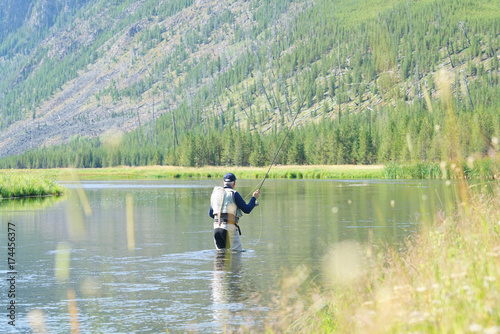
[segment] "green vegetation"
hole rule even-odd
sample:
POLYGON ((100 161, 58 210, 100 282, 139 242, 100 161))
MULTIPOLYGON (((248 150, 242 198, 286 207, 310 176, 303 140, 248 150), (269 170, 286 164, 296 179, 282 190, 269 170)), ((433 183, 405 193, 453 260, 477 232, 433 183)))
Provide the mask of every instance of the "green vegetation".
MULTIPOLYGON (((443 173, 439 163, 431 161, 444 161, 451 148, 446 139, 454 133, 460 133, 460 140, 457 144, 462 166, 468 170, 466 177, 494 178, 498 173, 498 166, 483 157, 498 149, 498 139, 500 135, 500 122, 494 102, 490 99, 491 107, 479 107, 473 112, 464 111, 456 115, 457 121, 449 126, 446 113, 437 102, 431 113, 425 106, 414 106, 410 108, 403 104, 373 112, 358 113, 344 118, 340 125, 337 120, 325 119, 317 124, 309 124, 291 131, 275 163, 283 165, 370 164, 388 164, 386 178, 433 178, 452 177, 452 172, 443 173), (470 161, 475 161, 469 169, 470 161)), ((112 145, 102 140, 74 137, 67 145, 50 147, 2 159, 0 163, 1 168, 49 168, 74 166, 80 168, 94 168, 124 165, 131 166, 151 165, 214 166, 265 166, 270 164, 285 134, 283 130, 265 134, 243 130, 238 131, 227 128, 221 132, 212 132, 205 136, 202 132, 186 136, 179 145, 166 148, 162 145, 155 146, 147 141, 140 146, 137 141, 142 129, 136 130, 118 140, 118 144, 112 145)), ((492 87, 492 96, 500 93, 500 89, 492 87)))
MULTIPOLYGON (((13 170, 11 173, 18 175, 36 175, 42 178, 46 178, 60 180, 73 180, 80 179, 84 180, 107 179, 174 179, 197 178, 206 178, 221 179, 229 170, 235 173, 239 179, 263 179, 268 171, 268 167, 204 167, 200 168, 186 167, 156 166, 150 166, 148 167, 124 167, 102 168, 74 169, 47 169, 23 170, 13 170)), ((384 177, 384 173, 383 166, 374 165, 372 166, 274 166, 269 173, 268 178, 275 179, 379 179, 384 177)))
POLYGON ((434 217, 421 216, 423 226, 420 234, 411 236, 400 251, 372 245, 341 244, 332 249, 325 258, 323 276, 327 284, 312 284, 307 267, 301 267, 284 282, 281 295, 272 309, 279 310, 272 313, 269 328, 271 332, 332 333, 386 333, 419 332, 432 333, 497 332, 500 315, 498 308, 500 301, 500 198, 498 184, 483 184, 480 192, 470 190, 465 182, 458 182, 455 191, 458 195, 459 203, 443 203, 451 209, 445 211, 435 210, 434 217))
MULTIPOLYGON (((86 0, 74 2, 68 11, 61 8, 60 12, 42 13, 50 17, 51 22, 43 22, 41 27, 34 25, 23 25, 13 32, 7 33, 5 37, 0 44, 0 57, 4 56, 11 61, 0 63, 0 73, 5 80, 0 80, 0 88, 3 92, 0 111, 3 117, 0 121, 0 128, 4 128, 14 122, 22 119, 28 114, 36 118, 36 110, 42 103, 50 98, 65 84, 79 75, 78 71, 83 70, 105 55, 107 49, 104 45, 120 34, 130 29, 132 25, 151 15, 159 15, 163 20, 192 5, 193 0, 175 0, 166 2, 156 7, 157 2, 151 1, 141 6, 139 10, 129 11, 130 6, 134 4, 136 0, 116 1, 98 1, 91 6, 86 6, 86 0), (55 46, 64 50, 56 50, 65 54, 61 58, 49 52, 50 48, 44 44, 53 27, 62 30, 70 30, 89 39, 82 41, 76 39, 68 46, 55 46), (85 47, 76 47, 81 42, 86 43, 85 47), (116 24, 110 25, 110 21, 116 21, 116 24)), ((138 37, 142 43, 147 39, 150 48, 154 40, 158 44, 162 39, 153 39, 154 35, 149 34, 147 30, 138 37)))
MULTIPOLYGON (((365 244, 343 243, 334 246, 325 256, 321 275, 323 283, 314 283, 317 273, 312 274, 306 266, 302 266, 284 282, 281 295, 272 309, 277 309, 271 316, 269 330, 279 332, 401 333, 406 332, 442 333, 461 332, 497 332, 500 319, 498 308, 500 301, 500 187, 497 181, 476 181, 471 186, 466 179, 478 176, 498 178, 500 161, 498 137, 492 138, 488 153, 489 159, 483 159, 481 154, 470 154, 464 163, 463 137, 474 138, 460 130, 460 120, 463 115, 457 105, 452 103, 453 93, 449 80, 441 80, 441 95, 443 132, 436 147, 442 152, 439 164, 418 161, 412 164, 388 164, 385 168, 385 176, 396 178, 458 178, 456 182, 447 182, 452 195, 447 198, 440 198, 439 208, 433 207, 430 215, 424 213, 416 218, 422 227, 418 234, 411 235, 397 250, 383 245, 374 245, 372 239, 365 244)), ((422 208, 426 199, 422 197, 422 208)))
POLYGON ((451 178, 455 179, 459 178, 474 179, 500 179, 500 168, 498 159, 485 158, 475 161, 471 159, 466 163, 459 165, 453 163, 448 165, 446 162, 436 163, 418 162, 410 164, 405 164, 389 163, 384 168, 384 177, 388 179, 446 179, 451 178))
MULTIPOLYGON (((497 160, 488 159, 481 160, 458 166, 446 164, 420 162, 409 164, 390 163, 384 166, 380 165, 303 165, 273 166, 269 173, 268 178, 273 179, 457 179, 465 177, 467 179, 498 179, 500 168, 497 160), (456 167, 460 167, 464 174, 460 174, 456 167)), ((119 167, 74 169, 60 168, 49 169, 11 170, 10 173, 36 175, 43 178, 62 180, 73 180, 77 177, 82 180, 137 179, 167 179, 206 178, 220 179, 229 171, 236 173, 239 179, 261 179, 265 177, 269 167, 216 167, 212 166, 196 167, 153 166, 137 167, 117 166, 119 167)))
POLYGON ((64 191, 63 187, 53 182, 41 177, 32 174, 4 172, 0 174, 0 199, 3 198, 29 197, 36 196, 61 195, 64 191))
MULTIPOLYGON (((71 43, 52 47, 46 40, 51 31, 49 26, 11 31, 0 41, 0 130, 19 120, 36 119, 40 106, 75 78, 108 56, 109 51, 129 41, 106 65, 109 72, 109 85, 86 100, 87 104, 76 117, 89 124, 99 108, 124 122, 138 118, 137 128, 129 133, 103 138, 89 138, 76 135, 62 145, 40 148, 0 159, 0 168, 94 168, 76 171, 81 178, 177 178, 189 177, 220 178, 229 168, 243 179, 263 178, 289 126, 294 126, 276 162, 288 167, 273 167, 270 178, 457 178, 458 203, 444 202, 445 211, 436 210, 434 217, 422 216, 423 228, 420 234, 412 236, 400 251, 369 244, 334 247, 325 262, 326 283, 311 291, 308 270, 298 270, 285 284, 269 328, 278 332, 475 332, 498 332, 500 296, 500 189, 484 192, 487 182, 481 183, 478 194, 468 190, 464 178, 499 179, 500 97, 500 10, 498 0, 472 1, 332 0, 303 1, 277 0, 220 2, 219 6, 198 8, 193 0, 95 1, 90 5, 76 7, 55 19, 53 26, 80 36, 64 35, 71 43), (317 166, 342 164, 361 165, 385 164, 385 168, 354 168, 317 166), (174 14, 194 14, 194 22, 167 20, 174 14), (145 107, 149 122, 139 120, 139 108, 145 107), (298 112, 297 124, 291 123, 298 112)), ((54 169, 3 174, 0 178, 1 196, 6 197, 60 193, 56 186, 33 176, 33 172, 60 179, 73 177, 70 170, 54 169)))
MULTIPOLYGON (((182 31, 167 25, 167 18, 192 6, 192 0, 168 2, 169 6, 148 0, 133 11, 128 11, 133 1, 107 3, 101 1, 74 14, 83 21, 90 14, 92 26, 99 27, 102 11, 118 23, 110 30, 101 31, 86 50, 73 49, 61 62, 44 51, 42 66, 50 72, 42 72, 34 66, 17 64, 35 72, 12 86, 12 81, 3 81, 6 93, 1 103, 6 122, 24 117, 76 74, 61 72, 60 67, 85 70, 88 60, 104 56, 108 48, 102 46, 114 36, 125 33, 140 47, 127 53, 133 74, 146 65, 143 76, 129 82, 126 72, 110 81, 109 86, 95 95, 96 103, 110 108, 117 103, 124 108, 112 117, 135 117, 135 106, 150 104, 156 98, 156 112, 163 115, 149 122, 140 124, 137 129, 118 138, 115 144, 104 138, 73 137, 64 145, 37 149, 18 156, 1 159, 0 168, 26 168, 135 166, 158 165, 207 166, 265 166, 269 164, 295 113, 300 112, 297 122, 278 159, 277 164, 373 164, 429 162, 442 161, 450 149, 456 150, 464 161, 486 157, 500 137, 499 102, 499 51, 500 11, 495 1, 484 1, 480 5, 467 1, 371 1, 361 4, 350 1, 333 2, 324 0, 311 3, 287 0, 238 2, 214 13, 210 7, 199 11, 209 18, 182 31), (456 120, 446 124, 446 105, 438 100, 442 81, 449 81, 456 120), (451 132, 460 133, 461 141, 455 149, 441 143, 451 132), (229 43, 223 54, 198 53, 223 42, 229 43), (175 41, 171 52, 161 53, 159 47, 170 41, 175 41), (37 95, 21 94, 38 86, 48 87, 46 93, 36 89, 37 95), (247 7, 252 14, 243 24, 240 16, 247 7), (82 58, 83 64, 67 67, 65 61, 75 64, 73 57, 82 58), (146 18, 152 23, 142 29, 135 24, 146 18), (435 73, 444 67, 447 78, 435 73)), ((35 64, 41 60, 32 55, 30 61, 35 64)), ((82 115, 83 122, 89 121, 88 116, 82 115)), ((7 66, 4 71, 16 68, 7 66)))

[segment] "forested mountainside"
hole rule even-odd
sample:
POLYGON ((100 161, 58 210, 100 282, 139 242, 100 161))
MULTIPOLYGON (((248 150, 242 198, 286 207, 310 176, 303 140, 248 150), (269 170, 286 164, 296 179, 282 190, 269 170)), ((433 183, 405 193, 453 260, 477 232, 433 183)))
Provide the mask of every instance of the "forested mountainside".
POLYGON ((11 0, 1 9, 0 82, 0 154, 2 167, 95 167, 115 165, 169 164, 194 166, 207 165, 261 165, 269 163, 287 129, 293 129, 277 163, 367 163, 473 157, 480 158, 498 150, 500 132, 499 99, 500 4, 496 1, 473 2, 464 0, 418 1, 341 0, 207 1, 181 0, 105 1, 95 0, 66 2, 34 0, 18 11, 21 18, 8 16, 19 4, 11 0))

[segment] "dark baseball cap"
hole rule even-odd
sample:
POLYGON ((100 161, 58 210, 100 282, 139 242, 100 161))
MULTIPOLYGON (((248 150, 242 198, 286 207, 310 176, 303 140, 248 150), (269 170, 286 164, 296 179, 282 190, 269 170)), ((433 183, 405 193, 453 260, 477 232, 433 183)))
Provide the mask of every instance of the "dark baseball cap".
POLYGON ((226 173, 223 178, 224 182, 232 182, 236 181, 236 178, 234 174, 232 173, 226 173))

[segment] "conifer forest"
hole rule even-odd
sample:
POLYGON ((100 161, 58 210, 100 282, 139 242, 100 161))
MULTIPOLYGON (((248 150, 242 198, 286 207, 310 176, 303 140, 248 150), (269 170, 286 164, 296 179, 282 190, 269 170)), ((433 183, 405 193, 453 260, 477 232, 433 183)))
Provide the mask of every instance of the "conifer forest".
MULTIPOLYGON (((487 158, 498 148, 500 133, 499 65, 500 49, 500 6, 498 1, 434 0, 410 1, 284 0, 203 2, 191 0, 170 0, 118 1, 88 0, 65 2, 53 0, 50 12, 33 1, 30 8, 4 8, 1 16, 9 15, 8 9, 27 13, 31 21, 12 18, 9 26, 1 25, 0 62, 0 131, 4 143, 0 149, 0 168, 104 167, 121 165, 234 166, 264 166, 270 164, 282 141, 287 137, 275 163, 285 165, 350 164, 386 164, 390 162, 436 162, 451 158, 458 161, 487 158)), ((23 5, 8 1, 12 7, 23 5)))

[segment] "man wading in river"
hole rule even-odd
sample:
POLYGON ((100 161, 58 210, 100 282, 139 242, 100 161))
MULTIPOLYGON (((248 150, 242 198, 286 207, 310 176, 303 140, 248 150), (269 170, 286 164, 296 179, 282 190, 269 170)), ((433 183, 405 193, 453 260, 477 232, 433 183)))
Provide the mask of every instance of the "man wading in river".
POLYGON ((250 201, 247 205, 244 200, 238 192, 234 190, 236 179, 235 175, 231 173, 227 173, 224 177, 223 182, 224 187, 215 187, 211 196, 211 203, 209 212, 209 216, 214 219, 214 237, 215 245, 218 250, 227 249, 235 251, 242 251, 242 247, 240 239, 241 232, 238 225, 238 220, 244 213, 249 214, 258 203, 256 201, 260 194, 260 190, 255 191, 250 201))

